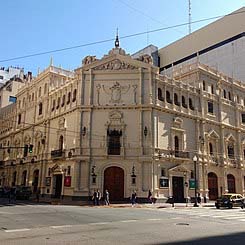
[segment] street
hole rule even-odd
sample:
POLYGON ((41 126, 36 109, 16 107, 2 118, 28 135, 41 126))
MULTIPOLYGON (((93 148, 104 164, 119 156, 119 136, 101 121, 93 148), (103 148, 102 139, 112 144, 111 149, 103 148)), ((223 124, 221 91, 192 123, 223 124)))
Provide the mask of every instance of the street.
POLYGON ((150 205, 138 208, 137 207, 90 207, 38 204, 17 203, 19 204, 2 205, 0 208, 0 244, 109 244, 242 244, 245 240, 245 235, 244 231, 245 223, 245 211, 239 208, 217 210, 213 207, 185 208, 158 208, 150 205))

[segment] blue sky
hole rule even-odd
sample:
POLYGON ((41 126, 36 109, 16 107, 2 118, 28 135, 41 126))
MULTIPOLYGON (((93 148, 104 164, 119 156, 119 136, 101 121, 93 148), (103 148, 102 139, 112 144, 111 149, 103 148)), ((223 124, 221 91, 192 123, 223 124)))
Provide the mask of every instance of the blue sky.
MULTIPOLYGON (((170 1, 164 0, 93 0, 88 1, 82 0, 9 0, 1 2, 1 31, 0 60, 68 47, 114 38, 117 26, 119 29, 119 36, 124 36, 132 34, 188 22, 188 0, 174 0, 170 1)), ((106 43, 100 44, 67 51, 5 62, 1 62, 0 66, 15 66, 24 67, 26 72, 30 69, 35 75, 39 66, 42 71, 49 65, 51 55, 53 57, 54 65, 62 67, 66 69, 74 69, 80 66, 82 59, 87 55, 96 55, 99 59, 110 50, 114 45, 114 41, 106 43)), ((178 27, 167 30, 121 40, 119 45, 131 54, 151 43, 160 48, 188 34, 188 26, 178 27)), ((191 0, 192 18, 193 21, 227 14, 244 6, 245 6, 245 0, 191 0)), ((206 21, 201 23, 192 25, 192 31, 210 23, 206 21)))

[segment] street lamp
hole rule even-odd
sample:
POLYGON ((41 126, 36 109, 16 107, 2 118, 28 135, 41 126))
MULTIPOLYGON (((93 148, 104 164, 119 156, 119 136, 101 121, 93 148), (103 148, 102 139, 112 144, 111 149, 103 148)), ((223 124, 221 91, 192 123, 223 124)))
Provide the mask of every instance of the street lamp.
POLYGON ((196 155, 193 156, 194 168, 194 176, 195 190, 195 202, 193 207, 198 207, 197 200, 197 186, 196 171, 197 157, 196 155))

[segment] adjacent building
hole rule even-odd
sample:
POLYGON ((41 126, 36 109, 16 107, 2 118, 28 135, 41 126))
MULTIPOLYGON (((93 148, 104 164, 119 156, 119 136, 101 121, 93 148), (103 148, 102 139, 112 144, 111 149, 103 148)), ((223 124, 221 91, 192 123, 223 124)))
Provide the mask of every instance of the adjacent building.
POLYGON ((88 56, 83 59, 83 65, 72 72, 51 65, 36 77, 26 82, 17 94, 17 102, 1 113, 1 122, 5 121, 5 126, 0 129, 0 143, 2 155, 0 169, 0 185, 23 185, 32 186, 34 193, 39 187, 42 194, 52 197, 61 197, 79 200, 87 200, 96 189, 109 190, 112 202, 127 199, 136 189, 139 200, 146 200, 149 189, 153 192, 154 197, 161 201, 167 201, 171 195, 177 203, 194 197, 194 177, 198 180, 198 191, 203 200, 215 199, 220 194, 226 192, 236 192, 245 194, 245 173, 244 169, 245 157, 245 85, 207 66, 197 62, 174 70, 171 76, 160 74, 158 66, 152 66, 152 58, 147 54, 134 59, 121 48, 117 39, 114 48, 102 58, 98 59, 94 56, 88 56), (197 162, 193 162, 193 156, 197 156, 197 162))

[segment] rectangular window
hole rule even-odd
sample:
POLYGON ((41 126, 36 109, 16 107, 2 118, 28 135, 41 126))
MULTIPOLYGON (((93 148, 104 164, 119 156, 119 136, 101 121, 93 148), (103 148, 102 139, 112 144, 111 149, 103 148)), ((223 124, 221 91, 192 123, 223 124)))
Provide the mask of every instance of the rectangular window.
POLYGON ((213 102, 210 102, 209 100, 208 105, 208 113, 213 114, 214 110, 213 112, 213 102))
POLYGON ((9 96, 9 102, 10 102, 16 103, 16 99, 17 101, 16 97, 12 96, 9 96))
POLYGON ((165 169, 163 167, 161 170, 161 175, 162 177, 165 176, 165 169))
POLYGON ((21 124, 21 114, 19 114, 18 117, 18 124, 21 124))
POLYGON ((159 181, 159 188, 168 188, 169 186, 169 179, 166 177, 161 177, 159 181))
POLYGON ((242 119, 242 123, 244 123, 245 125, 245 113, 242 113, 241 115, 242 119))

